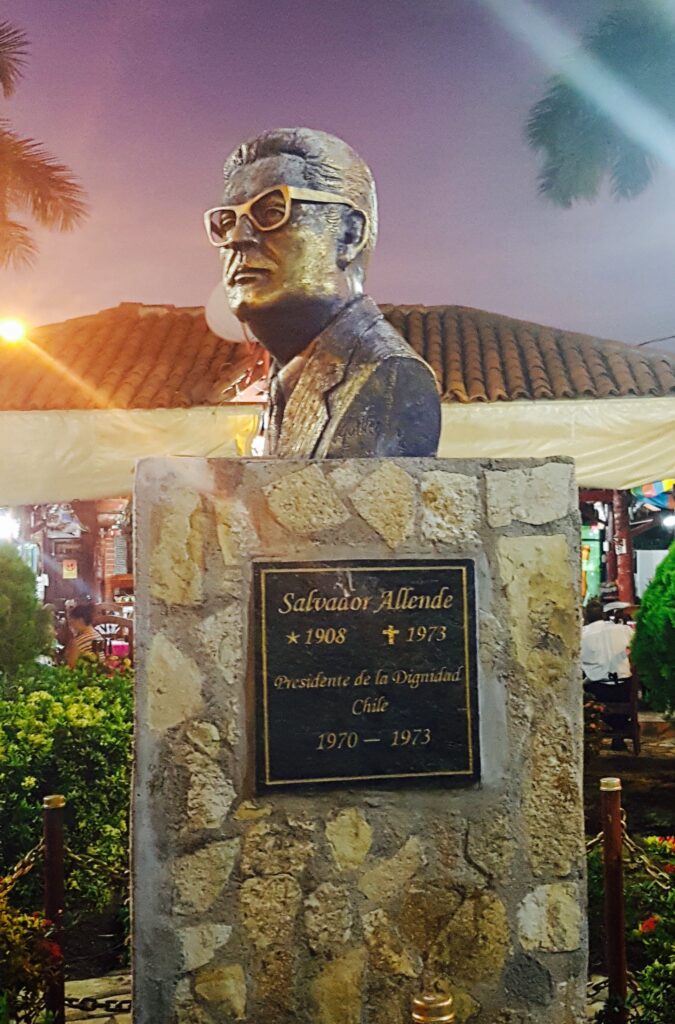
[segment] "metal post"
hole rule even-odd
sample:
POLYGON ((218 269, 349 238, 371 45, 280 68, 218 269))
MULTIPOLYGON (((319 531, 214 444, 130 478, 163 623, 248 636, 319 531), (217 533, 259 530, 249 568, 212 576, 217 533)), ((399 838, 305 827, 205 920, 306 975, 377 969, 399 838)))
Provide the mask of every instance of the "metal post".
POLYGON ((413 1024, 455 1024, 455 1019, 454 1005, 452 996, 435 992, 428 992, 412 998, 412 1018, 413 1024))
POLYGON ((627 492, 615 490, 613 501, 615 544, 617 563, 617 573, 618 599, 633 604, 635 603, 635 582, 633 570, 633 548, 628 513, 629 497, 627 492))
POLYGON ((616 1015, 611 1019, 618 1024, 626 1024, 627 970, 624 907, 621 800, 621 780, 617 778, 602 778, 600 782, 601 804, 601 823, 603 840, 604 896, 604 919, 609 1001, 616 1015))
POLYGON ((608 507, 606 533, 607 546, 606 557, 605 578, 607 583, 612 583, 617 584, 617 592, 618 594, 617 573, 617 558, 615 544, 615 523, 614 518, 613 503, 610 503, 608 507))
MULTIPOLYGON (((46 918, 53 923, 54 929, 53 933, 54 941, 62 948, 62 937, 64 902, 64 854, 63 809, 65 805, 65 798, 61 795, 52 795, 44 797, 43 804, 44 836, 44 901, 46 918)), ((62 957, 48 983, 45 994, 45 1007, 52 1015, 53 1024, 65 1024, 65 1002, 64 962, 62 957)))

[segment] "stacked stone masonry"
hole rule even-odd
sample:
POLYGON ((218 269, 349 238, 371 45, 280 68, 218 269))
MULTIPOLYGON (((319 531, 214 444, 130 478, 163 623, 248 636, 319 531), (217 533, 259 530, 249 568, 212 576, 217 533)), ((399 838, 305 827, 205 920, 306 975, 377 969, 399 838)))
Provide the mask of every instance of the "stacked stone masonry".
POLYGON ((141 462, 137 473, 138 676, 134 816, 134 999, 136 1024, 410 1024, 410 998, 432 977, 454 993, 459 1024, 577 1024, 584 1019, 586 942, 581 774, 581 707, 578 670, 578 516, 572 464, 565 460, 506 462, 417 459, 328 461, 154 459, 141 462), (479 678, 482 782, 467 788, 348 788, 255 796, 251 614, 252 560, 304 560, 420 558, 475 558, 479 614, 479 678))

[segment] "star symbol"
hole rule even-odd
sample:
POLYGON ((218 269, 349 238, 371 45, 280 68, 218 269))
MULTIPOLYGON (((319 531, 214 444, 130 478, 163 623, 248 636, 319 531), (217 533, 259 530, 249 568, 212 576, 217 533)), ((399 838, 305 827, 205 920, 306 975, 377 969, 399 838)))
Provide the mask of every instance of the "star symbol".
POLYGON ((291 632, 290 634, 287 634, 287 642, 290 644, 298 644, 299 634, 295 632, 291 632))

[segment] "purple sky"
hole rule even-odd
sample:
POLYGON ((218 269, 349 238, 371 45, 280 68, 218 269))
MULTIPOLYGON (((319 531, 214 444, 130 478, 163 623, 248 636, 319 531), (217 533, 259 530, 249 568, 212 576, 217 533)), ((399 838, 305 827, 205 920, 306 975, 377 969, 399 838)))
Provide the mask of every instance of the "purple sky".
MULTIPOLYGON (((537 161, 525 144, 523 127, 530 105, 542 95, 549 70, 477 0, 81 0, 3 0, 0 15, 26 30, 31 40, 30 68, 15 97, 0 108, 21 133, 35 137, 76 171, 89 192, 92 214, 86 225, 68 236, 39 232, 40 260, 33 270, 0 274, 0 314, 22 315, 35 325, 95 311, 126 300, 194 305, 204 304, 218 277, 218 260, 202 234, 201 211, 219 200, 222 158, 240 141, 265 128, 301 124, 343 135, 370 163, 379 187, 381 231, 368 289, 379 302, 462 304, 632 342, 675 332, 675 172, 661 168, 655 184, 639 200, 616 204, 608 198, 564 212, 543 201, 536 194, 537 161)), ((599 0, 539 0, 538 7, 575 32, 603 10, 599 0)))

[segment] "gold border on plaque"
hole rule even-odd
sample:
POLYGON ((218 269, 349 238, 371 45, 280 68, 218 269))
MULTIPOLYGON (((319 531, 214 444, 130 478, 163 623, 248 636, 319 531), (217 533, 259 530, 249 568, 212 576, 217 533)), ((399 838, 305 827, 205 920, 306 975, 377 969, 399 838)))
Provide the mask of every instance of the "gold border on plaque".
POLYGON ((460 571, 462 579, 464 653, 465 694, 468 752, 468 768, 448 771, 393 773, 374 775, 363 775, 316 777, 300 779, 274 780, 270 779, 270 757, 269 712, 266 633, 266 577, 268 573, 287 574, 338 572, 393 571, 413 571, 424 567, 424 559, 416 565, 379 566, 375 564, 356 566, 341 565, 339 569, 334 565, 325 567, 267 568, 260 569, 261 595, 261 654, 263 681, 263 737, 265 768, 265 782, 266 786, 295 785, 321 783, 452 776, 474 775, 473 728, 472 710, 470 698, 470 646, 469 642, 467 566, 430 563, 435 569, 460 571))

